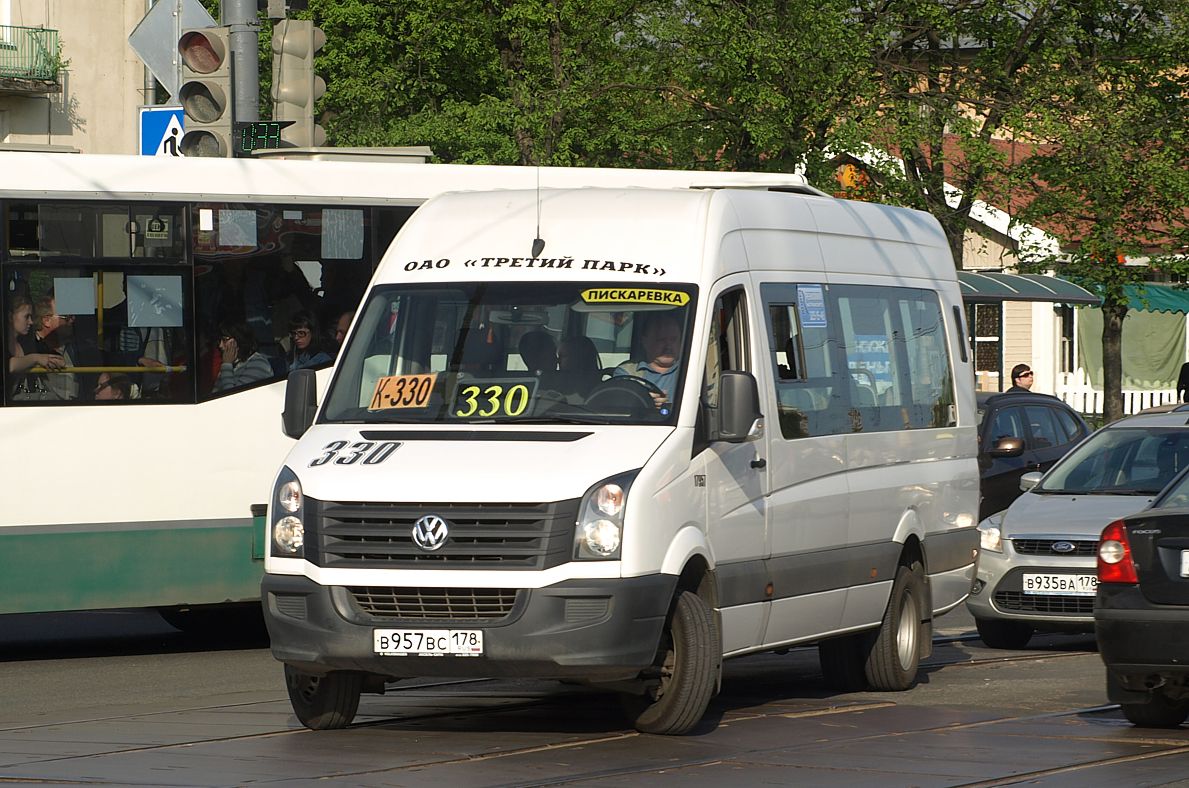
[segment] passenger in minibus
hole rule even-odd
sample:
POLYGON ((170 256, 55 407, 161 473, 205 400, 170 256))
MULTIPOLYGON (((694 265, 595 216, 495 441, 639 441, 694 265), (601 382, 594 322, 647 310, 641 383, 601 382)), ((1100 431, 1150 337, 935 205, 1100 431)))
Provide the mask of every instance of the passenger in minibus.
POLYGON ((587 393, 602 380, 602 368, 599 353, 592 339, 582 335, 566 337, 559 345, 557 356, 562 389, 564 393, 587 393))
POLYGON ((528 371, 539 377, 544 373, 555 371, 558 366, 558 358, 556 345, 553 339, 546 332, 539 330, 533 330, 523 335, 518 344, 518 350, 528 371))

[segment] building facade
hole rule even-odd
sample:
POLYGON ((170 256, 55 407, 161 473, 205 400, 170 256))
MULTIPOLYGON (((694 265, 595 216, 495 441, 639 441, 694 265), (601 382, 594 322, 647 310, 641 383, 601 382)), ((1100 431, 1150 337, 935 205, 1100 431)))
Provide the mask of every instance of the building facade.
POLYGON ((0 149, 41 148, 72 150, 85 153, 139 153, 139 107, 146 103, 146 68, 126 40, 151 6, 151 0, 0 0, 0 149))

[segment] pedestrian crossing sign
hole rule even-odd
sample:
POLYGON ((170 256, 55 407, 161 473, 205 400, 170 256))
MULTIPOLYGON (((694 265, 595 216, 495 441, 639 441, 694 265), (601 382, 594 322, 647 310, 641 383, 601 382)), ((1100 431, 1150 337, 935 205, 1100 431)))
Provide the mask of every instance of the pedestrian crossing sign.
POLYGON ((181 157, 180 143, 184 130, 184 110, 180 107, 154 107, 140 107, 140 154, 147 156, 170 156, 181 157))

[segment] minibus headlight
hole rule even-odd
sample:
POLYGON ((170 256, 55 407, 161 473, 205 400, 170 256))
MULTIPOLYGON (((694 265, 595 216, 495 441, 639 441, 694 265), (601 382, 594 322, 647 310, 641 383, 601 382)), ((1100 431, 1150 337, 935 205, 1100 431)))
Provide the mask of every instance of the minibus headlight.
POLYGON ((302 505, 302 493, 300 483, 295 479, 280 485, 278 491, 278 503, 283 510, 291 514, 300 510, 302 505))
POLYGON ((304 558, 306 520, 311 502, 304 496, 301 484, 295 473, 289 467, 283 467, 276 480, 271 511, 270 534, 271 554, 278 557, 295 558, 304 558))
POLYGON ((304 547, 304 526, 301 520, 291 515, 280 519, 274 527, 274 542, 282 552, 292 555, 302 552, 304 547))
POLYGON ((595 492, 594 497, 595 508, 603 514, 614 517, 621 514, 626 495, 623 488, 615 483, 600 485, 595 492))
POLYGON ((601 557, 609 557, 615 555, 619 550, 621 539, 620 526, 616 523, 606 519, 601 519, 584 525, 583 532, 584 547, 590 552, 601 557))
POLYGON ((582 498, 576 523, 574 553, 574 560, 617 560, 620 556, 624 519, 629 488, 639 471, 635 470, 606 479, 592 486, 582 498))

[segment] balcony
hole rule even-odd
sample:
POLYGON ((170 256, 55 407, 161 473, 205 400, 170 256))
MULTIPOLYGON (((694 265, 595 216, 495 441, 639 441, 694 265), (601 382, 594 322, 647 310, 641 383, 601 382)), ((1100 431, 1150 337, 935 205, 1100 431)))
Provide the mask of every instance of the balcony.
POLYGON ((56 93, 62 92, 58 77, 62 66, 59 45, 59 34, 57 30, 9 26, 0 26, 0 94, 21 95, 56 93))

